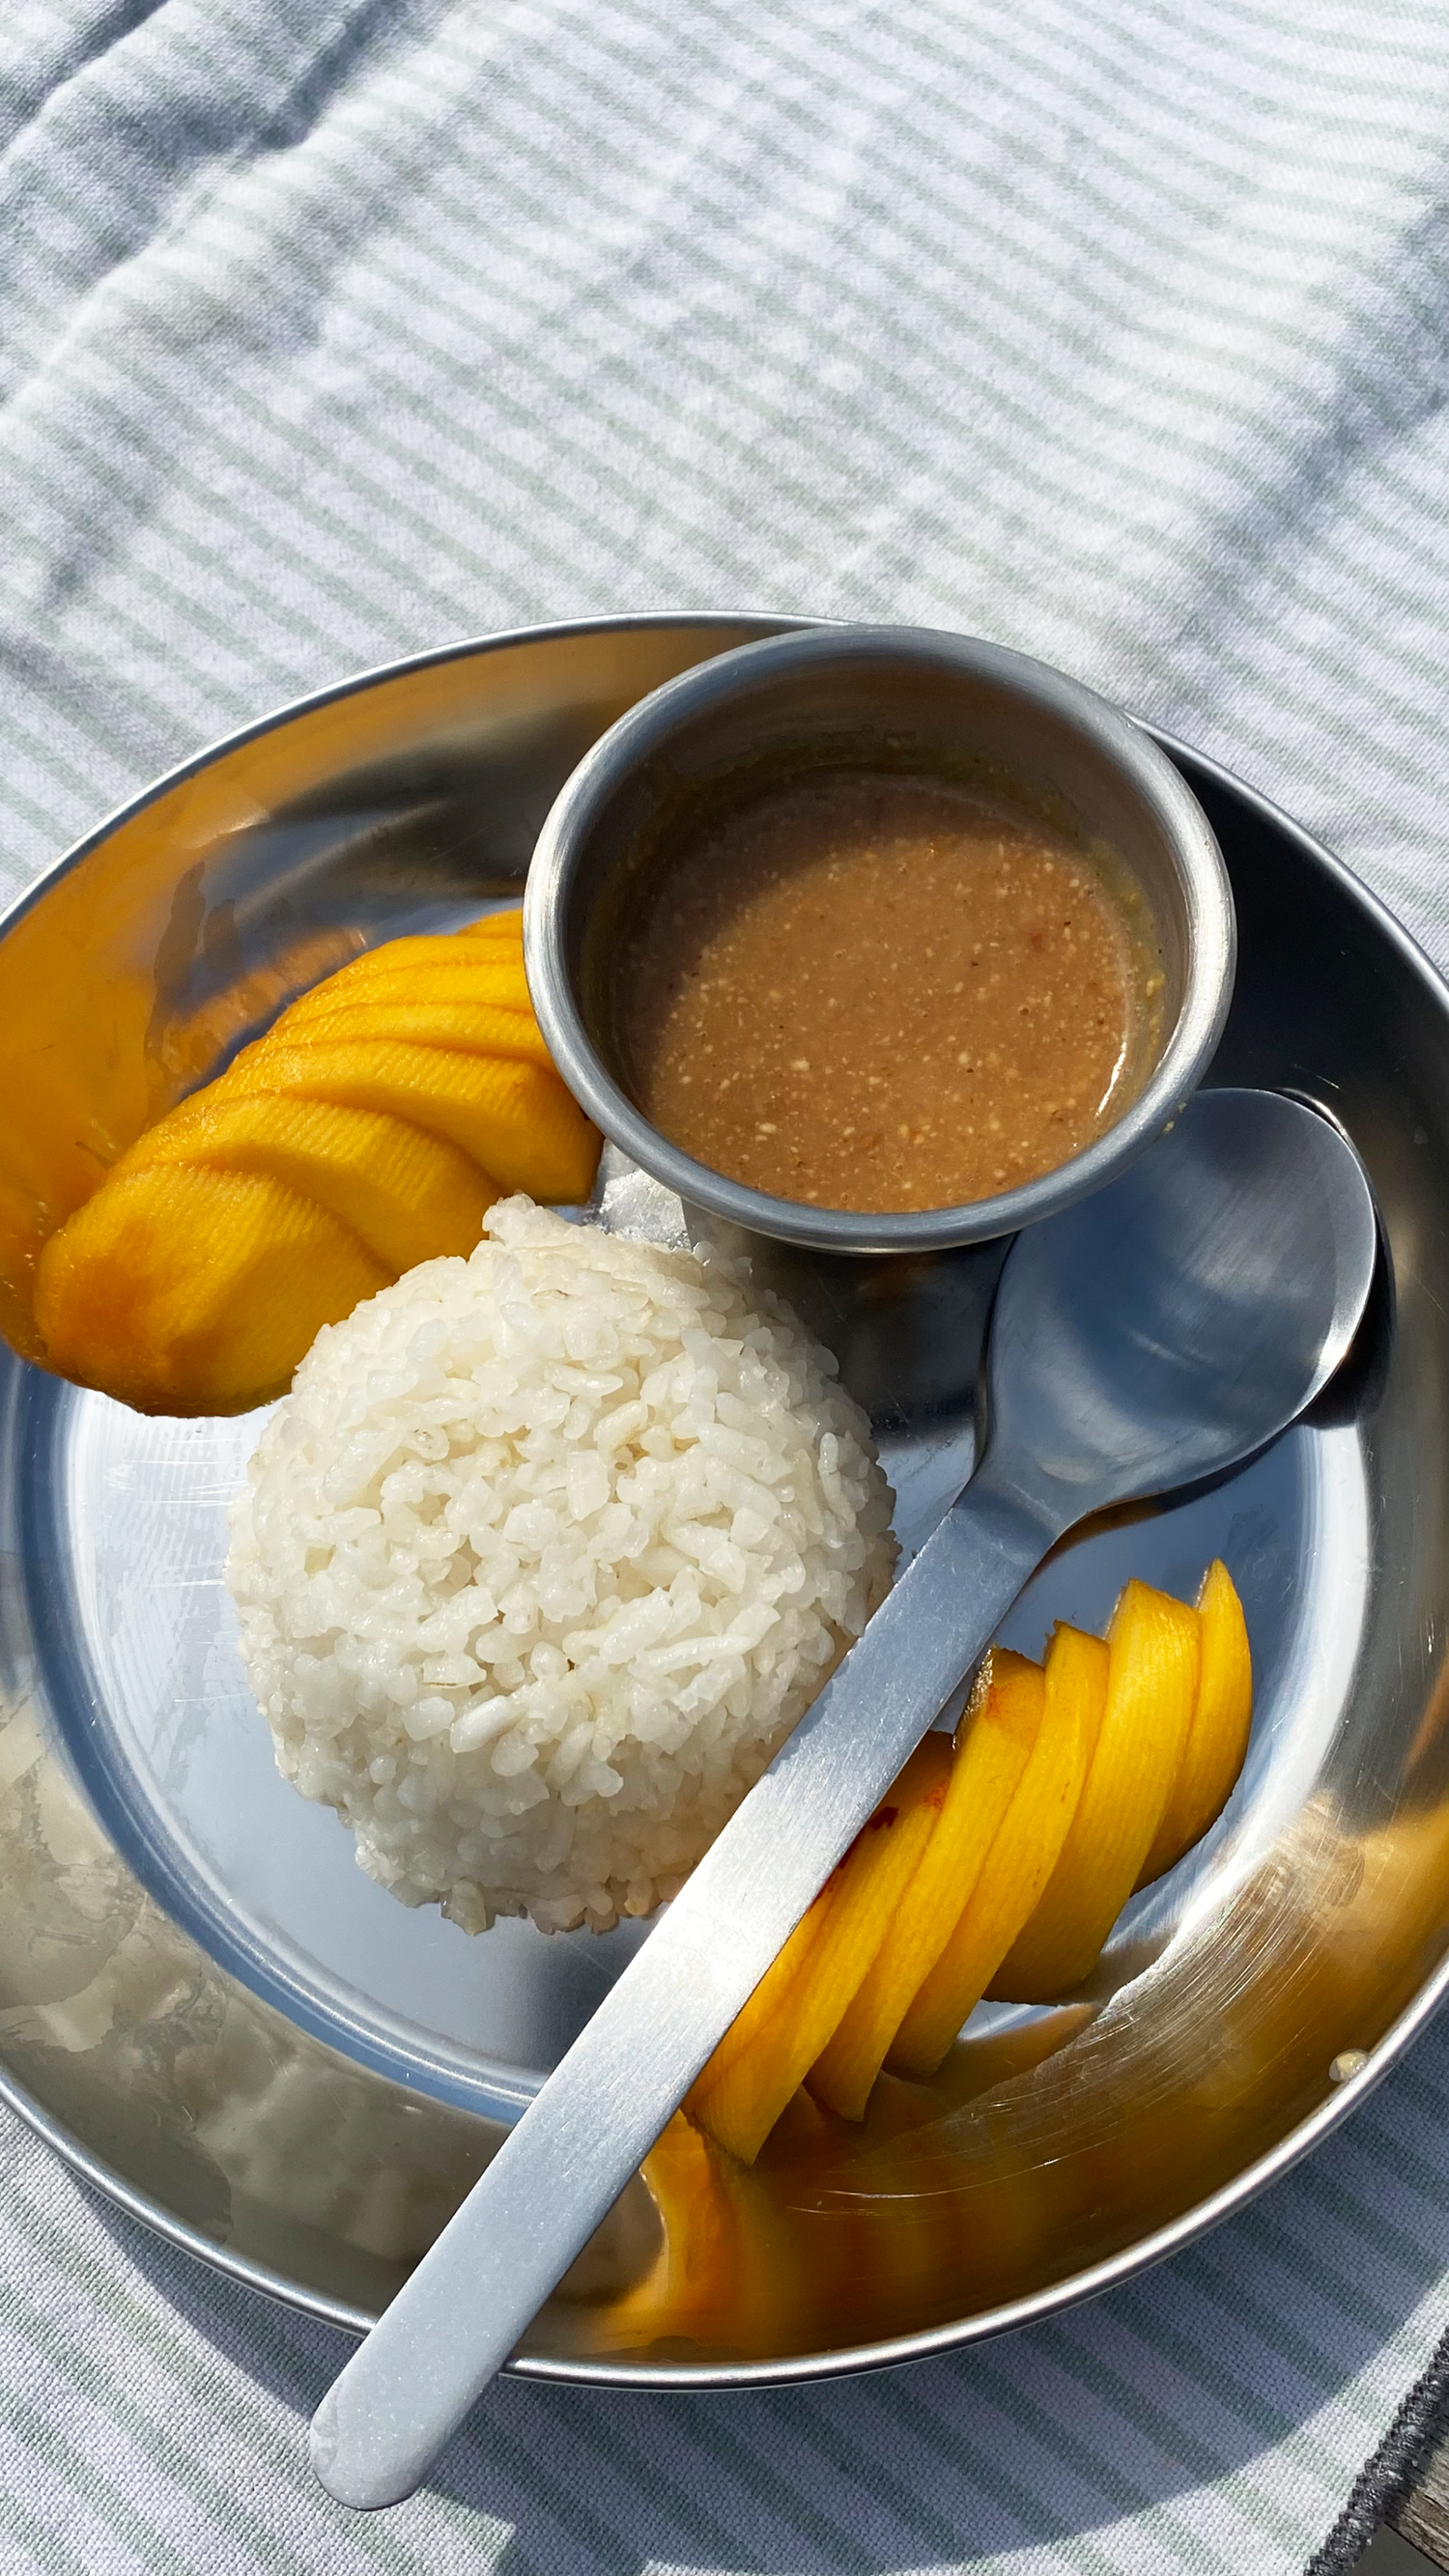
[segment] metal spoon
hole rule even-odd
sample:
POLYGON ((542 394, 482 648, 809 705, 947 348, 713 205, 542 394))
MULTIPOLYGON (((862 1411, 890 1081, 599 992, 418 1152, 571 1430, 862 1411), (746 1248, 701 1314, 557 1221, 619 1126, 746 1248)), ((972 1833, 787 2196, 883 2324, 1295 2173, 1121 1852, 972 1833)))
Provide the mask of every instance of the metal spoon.
POLYGON ((322 2485, 347 2505, 377 2508, 408 2496, 627 2182, 827 1876, 1052 1544, 1085 1514, 1220 1472, 1262 1446, 1296 1417, 1344 1358, 1367 1301, 1377 1247, 1372 1199, 1356 1153, 1324 1119, 1276 1094, 1223 1090, 1196 1096, 1168 1134, 1110 1187, 1018 1238, 1001 1273, 988 1357, 990 1436, 976 1473, 496 2155, 468 2198, 336 2381, 312 2423, 311 2460, 322 2485))

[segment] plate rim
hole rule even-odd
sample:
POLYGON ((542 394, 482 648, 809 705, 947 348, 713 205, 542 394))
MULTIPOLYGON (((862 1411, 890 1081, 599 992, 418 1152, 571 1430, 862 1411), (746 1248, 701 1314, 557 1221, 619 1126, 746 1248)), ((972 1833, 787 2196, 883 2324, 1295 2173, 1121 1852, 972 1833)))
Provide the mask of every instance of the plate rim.
MULTIPOLYGON (((1379 2040, 1364 2065, 1267 2151, 1190 2209, 1117 2253, 1040 2290, 971 2318, 860 2346, 746 2362, 652 2364, 594 2356, 519 2354, 503 2366, 513 2376, 545 2382, 685 2393, 788 2385, 851 2376, 942 2356, 1026 2326, 1113 2290, 1183 2250, 1291 2171, 1356 2110, 1396 2064, 1449 1995, 1449 1952, 1379 2040)), ((114 809, 35 878, 0 915, 2 940, 42 897, 125 824, 219 759, 303 716, 413 673, 520 646, 617 633, 756 629, 768 635, 846 622, 764 612, 711 610, 634 612, 534 624, 462 639, 363 670, 285 704, 210 742, 114 809)), ((202 2233, 107 2163, 38 2101, 0 2058, 0 2099, 72 2172, 153 2234, 251 2290, 360 2337, 375 2321, 369 2311, 329 2297, 202 2233)), ((1190 778, 1202 778, 1280 836, 1368 917, 1421 987, 1428 1004, 1449 1027, 1449 987, 1419 941, 1350 866, 1261 791, 1169 729, 1132 717, 1190 778)))

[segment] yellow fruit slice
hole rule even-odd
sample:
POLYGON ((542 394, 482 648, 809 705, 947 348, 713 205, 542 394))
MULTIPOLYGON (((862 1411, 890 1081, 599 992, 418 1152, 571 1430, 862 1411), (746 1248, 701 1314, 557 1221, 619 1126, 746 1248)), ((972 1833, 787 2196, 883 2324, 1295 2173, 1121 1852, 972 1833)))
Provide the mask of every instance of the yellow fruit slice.
POLYGON ((1207 1569, 1197 1602, 1201 1639, 1201 1665, 1197 1699, 1184 1753, 1160 1824, 1138 1882, 1149 1883, 1174 1865, 1214 1822, 1236 1782, 1246 1754, 1252 1714, 1251 1653, 1240 1599, 1224 1564, 1218 1559, 1207 1569))
POLYGON ((1033 1911, 1062 1851, 1078 1807, 1108 1698, 1109 1649, 1103 1642, 1066 1625, 1057 1626, 1048 1654, 1042 1686, 1040 1724, 1016 1789, 974 1885, 938 1959, 904 2017, 886 2062, 894 2073, 919 2079, 935 2073, 1033 1911))
POLYGON ((283 1393, 300 1356, 323 1324, 339 1320, 392 1276, 345 1225, 277 1180, 250 1174, 164 1166, 114 1178, 50 1238, 37 1268, 36 1318, 50 1366, 79 1383, 95 1386, 146 1413, 235 1413, 283 1393))
POLYGON ((734 2081, 738 2070, 786 2016, 787 2001, 804 1985, 809 1965, 846 1867, 843 1861, 833 1872, 721 2040, 685 2098, 684 2107, 692 2119, 700 2119, 702 2105, 711 2092, 734 2081))
POLYGON ((933 1735, 917 1748, 896 1780, 889 1799, 871 1818, 811 1911, 818 1919, 803 1942, 807 1917, 700 2075, 685 2102, 690 2116, 720 2144, 749 2165, 835 2028, 869 1966, 937 1821, 951 1750, 944 1737, 933 1735))
MULTIPOLYGON (((46 1324, 28 1318, 41 1243, 63 1210, 0 1201, 0 1325, 41 1362, 148 1410, 240 1410, 282 1390, 318 1328, 418 1261, 475 1246, 488 1207, 507 1189, 566 1204, 588 1197, 601 1143, 554 1071, 529 1003, 518 909, 471 924, 459 937, 406 936, 352 958, 284 1011, 268 1036, 243 1051, 226 1074, 153 1123, 86 1198, 87 1224, 60 1226, 47 1272, 46 1324), (227 1296, 246 1293, 257 1310, 223 1321, 227 1296), (279 1220, 271 1258, 260 1243, 264 1210, 279 1220), (281 1285, 289 1261, 302 1266, 289 1298, 281 1285)), ((267 1008, 266 995, 237 986, 212 1043, 226 1044, 239 1013, 267 1008)), ((163 1090, 201 1067, 193 1054, 206 1029, 188 1024, 186 1057, 167 1057, 163 1090)), ((329 931, 323 945, 334 952, 354 934, 329 931)), ((291 972, 308 971, 300 949, 291 972)))
POLYGON ((481 916, 473 922, 462 926, 453 936, 459 939, 487 940, 495 938, 515 941, 521 948, 523 927, 523 913, 521 905, 506 907, 481 916))
POLYGON ((498 943, 474 942, 464 946, 442 940, 394 943, 363 954, 301 994, 288 1008, 299 1008, 323 995, 346 992, 354 996, 383 989, 407 988, 423 994, 436 989, 462 989, 493 1006, 532 1012, 520 955, 498 943))
POLYGON ((965 1899, 974 1886, 1019 1782, 1041 1722, 1042 1677, 1038 1667, 1008 1650, 996 1649, 988 1657, 970 1704, 956 1732, 952 1764, 935 1830, 888 1926, 880 1950, 807 2081, 815 2096, 844 2117, 860 2119, 876 2076, 916 1994, 938 1959, 965 1899))
MULTIPOLYGON (((418 995, 417 978, 403 978, 394 990, 390 979, 367 992, 334 991, 329 983, 290 1007, 284 1018, 286 1042, 294 1042, 304 1031, 309 1044, 315 1037, 399 1040, 506 1058, 519 1058, 552 1072, 552 1060, 536 1020, 525 1012, 478 1000, 466 989, 418 995)), ((269 1035, 275 1038, 284 1027, 280 1020, 269 1035)))
POLYGON ((505 1007, 532 1010, 520 947, 512 941, 475 939, 457 940, 419 936, 399 939, 362 953, 310 990, 314 994, 330 988, 360 991, 381 980, 403 976, 410 980, 466 975, 480 997, 505 1007))
POLYGON ((294 1096, 272 1095, 219 1098, 213 1085, 143 1134, 117 1167, 117 1174, 175 1164, 266 1174, 311 1198, 351 1228, 391 1276, 441 1253, 469 1253, 480 1240, 483 1216, 501 1194, 498 1183, 455 1146, 396 1118, 294 1096))
POLYGON ((1059 1858, 1035 1911, 991 1982, 992 1995, 1020 2002, 1047 2002, 1076 1987, 1089 1974, 1151 1848, 1180 1764, 1196 1699, 1200 1656, 1198 1613, 1134 1579, 1124 1588, 1108 1631, 1109 1670, 1105 1710, 1083 1791, 1059 1858))
POLYGON ((505 968, 483 950, 462 950, 440 941, 438 956, 408 964, 392 962, 390 949, 377 950, 329 975, 285 1005, 287 1012, 304 1013, 342 1001, 358 1002, 371 997, 468 1000, 481 1007, 515 1012, 532 1018, 531 1007, 518 997, 518 987, 511 963, 505 968))
POLYGON ((218 1098, 282 1092, 398 1116, 462 1148, 507 1191, 524 1191, 541 1200, 571 1203, 587 1198, 597 1166, 601 1140, 555 1074, 516 1060, 492 1059, 438 1047, 322 1037, 311 1045, 285 1043, 283 1021, 272 1036, 245 1050, 212 1089, 218 1098))
POLYGON ((529 985, 523 977, 523 940, 516 935, 490 935, 470 931, 455 938, 435 938, 424 930, 396 940, 384 940, 381 948, 364 948, 364 953, 348 960, 339 973, 361 980, 372 974, 457 974, 464 969, 485 984, 506 984, 521 995, 521 1011, 529 1007, 529 985))

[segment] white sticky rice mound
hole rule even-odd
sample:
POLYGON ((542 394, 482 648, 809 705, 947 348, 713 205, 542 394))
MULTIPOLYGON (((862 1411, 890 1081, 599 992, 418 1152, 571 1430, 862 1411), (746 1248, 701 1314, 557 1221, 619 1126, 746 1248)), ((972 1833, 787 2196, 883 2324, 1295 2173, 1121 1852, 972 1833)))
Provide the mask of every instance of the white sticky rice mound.
POLYGON ((234 1512, 228 1568, 249 1676, 288 1780, 347 1820, 362 1869, 409 1905, 434 1902, 469 1931, 522 1912, 546 1929, 605 1928, 674 1894, 889 1588, 891 1499, 860 1411, 834 1380, 834 1363, 771 1296, 752 1306, 740 1272, 719 1258, 666 1250, 571 1224, 517 1198, 494 1207, 476 1252, 424 1263, 319 1337, 263 1433, 234 1512))

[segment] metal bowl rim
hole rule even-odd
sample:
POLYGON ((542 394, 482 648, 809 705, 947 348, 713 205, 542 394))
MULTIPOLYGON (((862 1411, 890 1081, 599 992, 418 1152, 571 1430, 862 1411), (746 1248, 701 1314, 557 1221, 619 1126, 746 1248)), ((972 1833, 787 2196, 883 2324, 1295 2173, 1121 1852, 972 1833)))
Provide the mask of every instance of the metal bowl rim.
MULTIPOLYGON (((1171 2223, 1113 2257, 1029 2296, 966 2320, 867 2346, 754 2363, 668 2366, 523 2355, 504 2365, 511 2375, 544 2381, 681 2393, 792 2384, 845 2376, 930 2359, 1023 2327, 1117 2287, 1178 2252, 1247 2204, 1324 2141, 1397 2062, 1449 1995, 1448 1954, 1371 2052, 1367 2065, 1232 2181, 1171 2223)), ((418 671, 479 654, 579 635, 666 629, 735 630, 756 622, 767 634, 792 632, 829 622, 712 611, 632 614, 534 625, 458 642, 373 668, 295 701, 215 741, 127 801, 62 855, 0 917, 0 938, 43 895, 117 828, 221 756, 331 702, 418 671)), ((79 2177, 155 2234, 246 2287, 351 2333, 363 2335, 374 2321, 368 2312, 318 2294, 212 2239, 144 2193, 78 2140, 0 2064, 0 2099, 79 2177)), ((1163 729, 1132 718, 1163 752, 1203 774, 1284 836, 1366 914, 1424 989, 1429 1005, 1449 1021, 1449 994, 1420 944, 1351 868, 1270 800, 1220 763, 1163 729)))
POLYGON ((689 1202, 754 1233, 826 1251, 902 1255, 996 1240, 1064 1210, 1117 1177, 1180 1111, 1206 1071, 1223 1032, 1232 998, 1236 960, 1236 920, 1227 873, 1210 824, 1188 785, 1143 727, 1095 690, 1045 662, 980 637, 927 628, 834 623, 791 630, 736 647, 665 682, 624 713, 584 754, 543 822, 525 894, 525 961, 535 1008, 555 1061, 594 1122, 643 1169, 689 1202), (1178 1020, 1148 1081, 1104 1133, 1064 1163, 996 1197, 943 1208, 884 1214, 815 1207, 765 1193, 707 1167, 660 1132, 624 1093, 593 1044, 577 1000, 563 938, 566 903, 592 824, 624 778, 648 762, 693 713, 748 689, 772 661, 784 669, 874 655, 973 673, 1055 716, 1104 755, 1165 833, 1187 918, 1188 967, 1178 1020))

